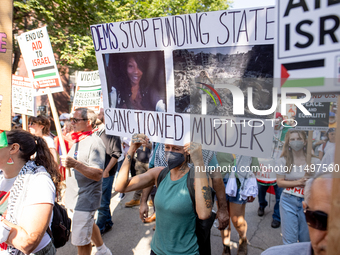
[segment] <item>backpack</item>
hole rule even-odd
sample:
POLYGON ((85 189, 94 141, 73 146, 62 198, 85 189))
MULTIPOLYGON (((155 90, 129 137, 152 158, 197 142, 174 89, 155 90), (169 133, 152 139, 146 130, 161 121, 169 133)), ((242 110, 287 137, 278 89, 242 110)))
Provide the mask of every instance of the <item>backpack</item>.
POLYGON ((65 245, 68 240, 69 240, 71 225, 71 219, 68 217, 66 209, 60 205, 56 202, 54 203, 53 212, 53 217, 51 227, 52 228, 48 227, 47 232, 51 238, 55 247, 55 248, 59 248, 65 245))
MULTIPOLYGON (((194 178, 190 178, 190 177, 193 172, 193 168, 190 168, 187 178, 187 186, 193 205, 196 216, 196 231, 195 231, 197 238, 197 242, 199 246, 199 253, 202 255, 211 255, 211 249, 210 240, 211 228, 213 224, 216 217, 216 213, 212 212, 210 217, 211 218, 204 220, 199 219, 196 212, 195 201, 195 199, 194 178)), ((170 170, 169 167, 165 167, 159 174, 157 181, 157 188, 161 182, 166 176, 170 170)), ((215 191, 210 187, 211 188, 212 200, 212 204, 214 203, 215 191)))

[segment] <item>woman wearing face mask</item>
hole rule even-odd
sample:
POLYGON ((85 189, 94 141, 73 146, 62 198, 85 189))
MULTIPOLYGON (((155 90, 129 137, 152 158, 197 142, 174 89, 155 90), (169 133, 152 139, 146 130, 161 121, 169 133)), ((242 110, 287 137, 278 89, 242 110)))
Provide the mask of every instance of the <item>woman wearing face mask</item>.
MULTIPOLYGON (((300 242, 305 242, 310 241, 307 223, 303 212, 302 201, 304 201, 304 187, 307 179, 305 173, 305 169, 307 164, 306 159, 307 155, 306 151, 307 145, 307 140, 305 132, 290 129, 286 135, 282 153, 281 156, 276 163, 276 168, 279 167, 280 171, 277 175, 277 186, 284 188, 281 196, 280 203, 281 227, 283 242, 285 244, 300 242)), ((321 161, 313 156, 311 164, 319 164, 321 161)))
MULTIPOLYGON (((211 216, 212 203, 211 194, 206 174, 202 171, 195 171, 195 180, 194 184, 195 194, 195 209, 193 206, 187 185, 187 176, 189 173, 188 156, 190 156, 196 170, 200 166, 204 166, 201 147, 199 144, 189 143, 184 146, 180 146, 165 144, 165 153, 170 171, 160 183, 154 200, 157 213, 156 224, 156 229, 151 244, 151 255, 170 255, 174 254, 199 255, 199 249, 195 232, 196 226, 196 212, 199 219, 207 219, 211 216)), ((157 167, 150 169, 145 173, 133 177, 129 180, 129 170, 132 158, 136 151, 142 144, 146 144, 148 140, 146 136, 142 134, 135 134, 132 139, 132 143, 121 168, 115 186, 115 190, 119 192, 127 192, 142 189, 153 185, 157 185, 157 180, 160 173, 165 167, 157 167)))

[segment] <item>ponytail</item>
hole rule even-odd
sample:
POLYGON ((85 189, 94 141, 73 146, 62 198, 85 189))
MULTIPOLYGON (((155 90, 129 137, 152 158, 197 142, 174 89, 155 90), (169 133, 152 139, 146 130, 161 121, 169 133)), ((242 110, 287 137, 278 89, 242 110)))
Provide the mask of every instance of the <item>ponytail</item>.
POLYGON ((20 130, 13 130, 7 133, 8 144, 19 143, 20 147, 19 157, 26 162, 30 160, 34 160, 37 166, 43 166, 50 175, 53 182, 55 186, 57 194, 59 194, 60 190, 61 175, 58 169, 57 163, 55 162, 54 158, 49 149, 44 139, 40 137, 33 135, 26 131, 20 130), (35 157, 33 156, 35 153, 35 157))

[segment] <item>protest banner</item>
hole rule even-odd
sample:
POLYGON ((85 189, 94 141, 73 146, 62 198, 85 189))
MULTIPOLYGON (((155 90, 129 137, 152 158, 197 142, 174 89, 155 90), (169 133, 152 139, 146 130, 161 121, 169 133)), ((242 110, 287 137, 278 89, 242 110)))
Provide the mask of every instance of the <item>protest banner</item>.
POLYGON ((14 113, 17 113, 25 115, 36 116, 36 108, 35 97, 34 92, 35 94, 35 90, 33 87, 33 83, 30 78, 14 75, 12 75, 12 108, 14 113))
POLYGON ((50 88, 50 93, 62 92, 63 88, 54 56, 50 41, 46 27, 42 27, 25 33, 23 33, 19 36, 17 38, 29 76, 33 81, 33 85, 36 90, 36 95, 40 95, 47 94, 47 89, 45 88, 50 88))
MULTIPOLYGON (((130 136, 134 133, 144 133, 150 137, 151 141, 181 145, 190 141, 200 141, 203 134, 203 148, 218 151, 266 157, 270 155, 271 144, 267 146, 266 137, 273 136, 273 128, 269 128, 270 122, 254 127, 248 126, 249 120, 254 120, 258 117, 245 107, 244 114, 234 115, 233 110, 241 109, 245 103, 238 100, 238 92, 247 93, 249 86, 253 89, 253 104, 256 109, 270 109, 272 99, 273 75, 275 13, 274 6, 260 8, 218 11, 103 24, 92 25, 91 29, 101 82, 105 114, 106 132, 113 135, 130 136), (226 137, 228 131, 225 124, 213 123, 218 117, 222 122, 226 120, 225 116, 237 122, 244 121, 246 126, 243 130, 237 125, 238 131, 234 131, 234 137, 226 137), (203 108, 207 109, 206 114, 202 114, 203 108), (234 85, 230 89, 227 85, 234 85)), ((265 118, 273 118, 269 113, 265 118)))
POLYGON ((297 108, 297 113, 295 118, 296 124, 298 126, 294 127, 298 130, 304 130, 309 131, 313 130, 326 131, 328 130, 329 121, 330 103, 328 102, 309 102, 304 104, 308 110, 311 114, 312 115, 305 115, 298 109, 297 108))
POLYGON ((302 87, 307 89, 312 93, 340 93, 340 29, 339 25, 340 5, 340 1, 325 1, 303 0, 298 1, 286 0, 276 1, 277 13, 277 41, 275 53, 275 79, 275 87, 302 87))
POLYGON ((11 130, 11 84, 12 62, 13 45, 12 42, 12 22, 13 0, 1 0, 0 17, 0 71, 1 69, 0 77, 1 81, 0 90, 0 130, 11 130))
POLYGON ((77 79, 77 83, 76 90, 73 103, 72 112, 74 112, 76 108, 81 107, 85 107, 93 110, 97 113, 99 113, 100 109, 102 93, 101 92, 101 84, 99 75, 99 71, 93 71, 89 72, 78 72, 77 79))

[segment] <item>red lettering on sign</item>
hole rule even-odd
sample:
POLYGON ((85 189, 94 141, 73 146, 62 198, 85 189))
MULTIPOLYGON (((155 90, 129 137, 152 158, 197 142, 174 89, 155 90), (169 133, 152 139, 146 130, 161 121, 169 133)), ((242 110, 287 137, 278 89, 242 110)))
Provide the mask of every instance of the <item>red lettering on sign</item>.
POLYGON ((38 42, 32 42, 32 50, 38 50, 42 48, 42 44, 41 41, 36 41, 38 42))

